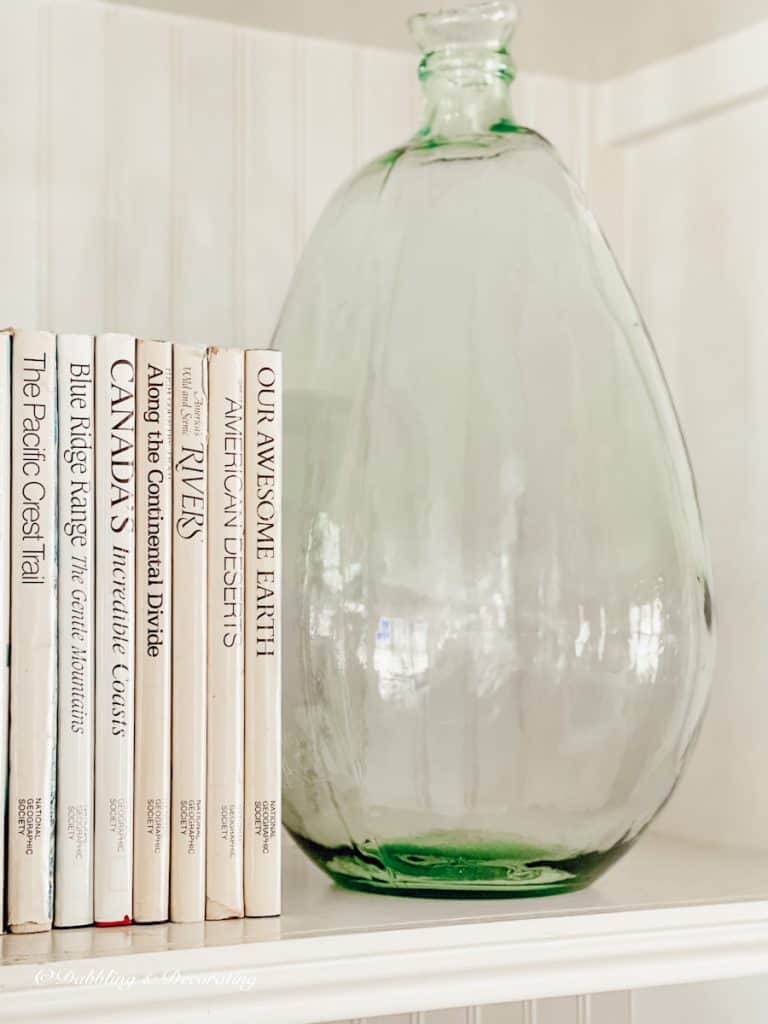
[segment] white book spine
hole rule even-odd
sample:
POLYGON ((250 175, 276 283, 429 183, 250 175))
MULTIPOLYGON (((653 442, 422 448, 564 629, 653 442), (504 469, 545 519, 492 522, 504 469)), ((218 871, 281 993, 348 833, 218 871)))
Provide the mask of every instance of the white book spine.
POLYGON ((46 931, 51 927, 53 906, 54 790, 56 724, 57 605, 56 596, 56 359, 55 336, 46 332, 20 331, 14 336, 12 366, 11 613, 10 719, 9 756, 8 912, 9 929, 14 932, 46 931))
POLYGON ((140 923, 164 921, 168 919, 170 858, 171 674, 172 611, 171 606, 172 478, 173 346, 165 342, 138 340, 136 346, 137 382, 136 461, 136 643, 134 847, 133 918, 140 923))
POLYGON ((246 916, 276 916, 281 911, 281 556, 282 426, 282 353, 271 351, 247 351, 245 358, 246 489, 245 520, 246 588, 245 599, 245 785, 244 846, 244 887, 246 916))
POLYGON ((96 657, 94 851, 94 914, 96 923, 105 925, 129 923, 132 911, 132 848, 135 628, 135 401, 136 391, 135 338, 126 335, 104 334, 96 340, 96 569, 96 657))
POLYGON ((209 357, 209 475, 208 628, 207 881, 206 918, 210 920, 244 916, 243 895, 243 841, 244 665, 243 622, 244 592, 244 356, 241 350, 212 348, 209 357))
POLYGON ((78 926, 93 923, 93 709, 95 664, 94 425, 94 349, 92 336, 59 334, 57 341, 59 425, 59 607, 57 815, 54 923, 60 927, 78 926))
POLYGON ((208 370, 207 352, 178 344, 174 348, 173 459, 173 609, 171 879, 170 914, 172 921, 197 922, 205 918, 206 763, 207 593, 207 556, 208 370))
POLYGON ((0 494, 5 497, 0 503, 0 932, 5 920, 5 889, 6 867, 5 859, 6 805, 8 774, 9 662, 10 638, 10 496, 11 490, 11 332, 0 332, 0 494))

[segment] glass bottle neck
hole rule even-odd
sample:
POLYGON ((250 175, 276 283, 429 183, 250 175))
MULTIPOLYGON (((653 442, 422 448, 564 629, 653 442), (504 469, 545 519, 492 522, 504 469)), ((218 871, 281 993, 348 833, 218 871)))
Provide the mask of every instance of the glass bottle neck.
POLYGON ((457 138, 492 132, 514 131, 515 123, 511 112, 509 93, 514 74, 511 64, 505 54, 487 55, 470 61, 466 56, 433 53, 423 59, 420 72, 426 98, 425 122, 421 132, 422 136, 434 138, 457 138))

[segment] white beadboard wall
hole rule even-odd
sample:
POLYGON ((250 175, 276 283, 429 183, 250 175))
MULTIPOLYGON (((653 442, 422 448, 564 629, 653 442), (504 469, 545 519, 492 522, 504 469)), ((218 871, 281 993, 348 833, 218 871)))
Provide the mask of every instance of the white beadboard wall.
POLYGON ((768 503, 768 167, 768 24, 768 20, 750 29, 601 86, 597 129, 603 151, 610 151, 622 183, 622 260, 652 333, 673 392, 692 456, 712 558, 719 637, 714 692, 700 741, 679 790, 658 822, 657 828, 694 838, 768 849, 768 754, 762 724, 768 721, 768 646, 765 641, 768 618, 768 535, 765 526, 768 503))
MULTIPOLYGON (((3 0, 0 8, 0 318, 4 323, 48 325, 58 330, 117 330, 203 342, 264 344, 271 334, 302 244, 331 193, 361 162, 408 136, 416 126, 420 102, 415 56, 289 36, 83 0, 3 0)), ((579 175, 586 175, 588 87, 531 76, 517 85, 518 110, 551 135, 579 175)))
POLYGON ((459 1008, 441 1011, 390 1016, 347 1021, 338 1024, 630 1024, 630 996, 626 993, 605 993, 577 997, 545 999, 514 1004, 459 1008))

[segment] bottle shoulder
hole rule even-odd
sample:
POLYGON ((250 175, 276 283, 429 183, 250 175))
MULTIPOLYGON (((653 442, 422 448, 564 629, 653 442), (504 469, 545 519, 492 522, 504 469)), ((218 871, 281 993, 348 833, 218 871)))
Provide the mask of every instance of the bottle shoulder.
POLYGON ((442 137, 438 135, 419 132, 401 145, 379 155, 362 168, 359 173, 360 177, 379 172, 389 173, 396 167, 418 168, 430 166, 436 162, 493 160, 502 157, 512 158, 520 154, 538 153, 559 160, 555 149, 547 139, 532 129, 505 122, 499 126, 499 130, 464 136, 442 137))
POLYGON ((422 133, 372 159, 341 186, 325 210, 311 237, 303 263, 312 262, 314 256, 326 261, 328 251, 372 251, 385 239, 399 238, 403 245, 424 230, 434 231, 438 223, 473 234, 498 230, 513 216, 518 222, 534 220, 545 210, 557 207, 556 217, 581 218, 586 207, 580 189, 552 144, 535 130, 516 126, 514 131, 486 132, 443 140, 422 133))
POLYGON ((400 190, 414 179, 433 177, 436 173, 475 180, 478 164, 483 165, 487 178, 496 178, 498 173, 506 179, 516 174, 535 178, 554 174, 564 182, 571 182, 571 176, 554 146, 543 136, 529 128, 511 125, 503 130, 447 139, 419 133, 401 145, 379 155, 362 167, 340 190, 339 197, 343 200, 352 194, 384 197, 400 190))

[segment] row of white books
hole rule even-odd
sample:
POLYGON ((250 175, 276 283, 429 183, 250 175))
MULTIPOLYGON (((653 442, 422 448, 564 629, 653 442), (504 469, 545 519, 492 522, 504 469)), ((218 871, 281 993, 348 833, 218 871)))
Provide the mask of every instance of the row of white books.
POLYGON ((61 927, 277 915, 280 911, 280 628, 281 361, 279 352, 192 347, 113 334, 96 336, 8 330, 0 335, 0 641, 11 645, 0 672, 0 772, 7 772, 7 854, 2 865, 8 904, 0 917, 14 933, 61 927))

